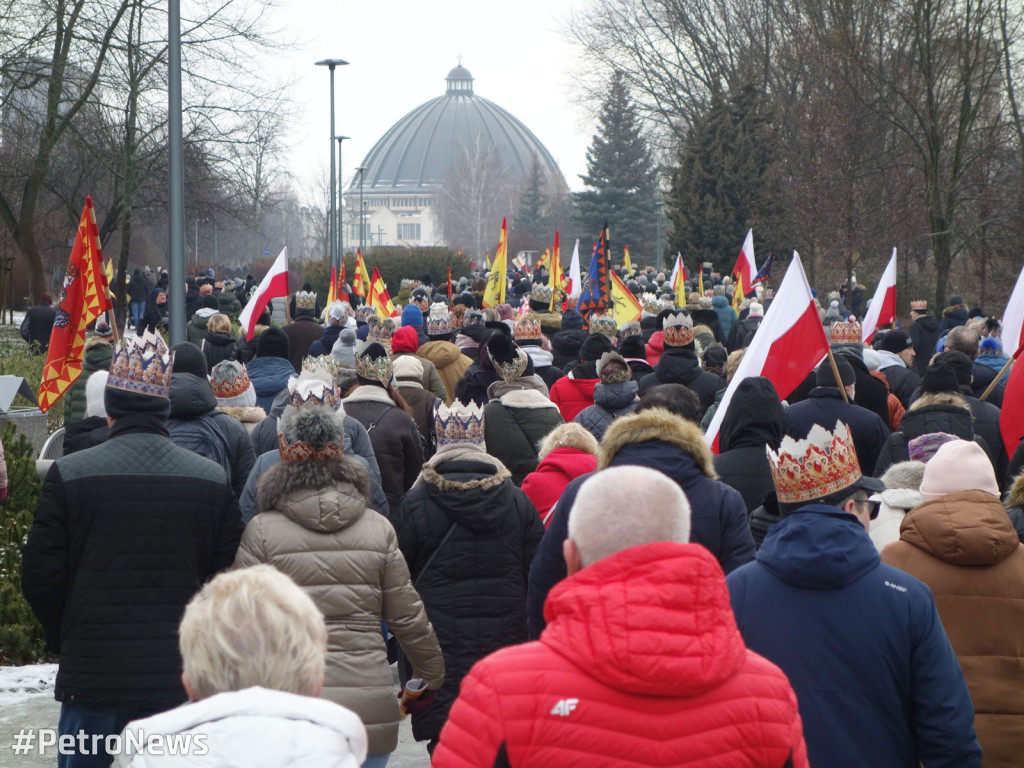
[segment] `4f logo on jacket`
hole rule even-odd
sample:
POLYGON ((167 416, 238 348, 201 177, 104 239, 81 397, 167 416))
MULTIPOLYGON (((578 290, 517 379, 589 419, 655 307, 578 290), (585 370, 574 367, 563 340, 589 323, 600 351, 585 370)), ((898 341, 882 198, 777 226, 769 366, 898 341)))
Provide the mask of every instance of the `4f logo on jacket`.
POLYGON ((573 698, 559 700, 550 711, 550 715, 568 716, 577 708, 579 699, 574 698, 573 698))

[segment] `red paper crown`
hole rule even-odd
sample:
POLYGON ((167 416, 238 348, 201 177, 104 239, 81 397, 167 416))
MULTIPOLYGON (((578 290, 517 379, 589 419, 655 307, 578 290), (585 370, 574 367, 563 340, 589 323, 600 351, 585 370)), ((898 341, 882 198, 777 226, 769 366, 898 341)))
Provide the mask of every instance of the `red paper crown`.
POLYGON ((824 497, 848 487, 857 482, 862 476, 855 448, 847 426, 841 421, 833 434, 819 425, 814 426, 806 439, 797 441, 787 436, 783 439, 777 454, 766 446, 767 453, 779 502, 793 504, 803 503, 824 497))
POLYGON ((694 338, 693 329, 693 322, 691 317, 680 312, 667 315, 663 322, 663 340, 666 345, 675 347, 684 346, 692 343, 694 338))
POLYGON ((284 434, 278 434, 278 440, 279 450, 282 461, 286 462, 329 459, 341 457, 344 453, 343 446, 331 443, 317 449, 302 440, 290 445, 286 441, 284 434))
POLYGON ((211 380, 211 387, 215 396, 221 399, 228 399, 237 397, 247 392, 251 385, 245 366, 241 364, 241 371, 232 380, 211 380))
POLYGON ((830 344, 858 344, 862 343, 862 327, 859 322, 852 318, 848 321, 843 321, 833 322, 830 328, 829 335, 830 344))
POLYGON ((541 324, 539 320, 525 317, 516 322, 513 328, 513 336, 515 340, 533 340, 540 339, 542 334, 541 324))

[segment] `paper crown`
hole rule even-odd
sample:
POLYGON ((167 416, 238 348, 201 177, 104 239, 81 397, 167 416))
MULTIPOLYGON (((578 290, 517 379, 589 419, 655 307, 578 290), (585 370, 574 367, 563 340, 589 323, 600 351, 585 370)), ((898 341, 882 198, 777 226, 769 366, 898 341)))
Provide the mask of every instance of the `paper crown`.
POLYGON ((439 406, 435 415, 435 427, 437 444, 439 448, 446 445, 471 443, 481 445, 484 441, 483 409, 474 403, 467 406, 456 400, 450 408, 444 405, 439 406))
POLYGON ((372 342, 377 342, 383 345, 386 349, 390 350, 391 339, 398 327, 397 322, 392 318, 382 318, 375 313, 367 318, 368 332, 368 340, 372 342))
POLYGON ((491 337, 486 346, 487 353, 495 370, 504 381, 509 382, 524 375, 529 365, 529 356, 514 343, 512 339, 503 334, 497 333, 491 337))
POLYGON ((610 351, 602 354, 598 361, 596 366, 601 382, 605 384, 610 384, 626 382, 631 380, 632 376, 632 372, 624 358, 618 352, 610 351))
POLYGON ((862 344, 862 327, 859 322, 852 318, 848 321, 843 321, 833 322, 829 331, 829 338, 830 344, 862 344))
POLYGON ((289 445, 283 434, 278 434, 278 446, 282 461, 287 462, 340 458, 344 453, 343 446, 334 443, 330 443, 318 449, 314 449, 308 442, 300 441, 289 445))
POLYGON ((333 386, 329 385, 317 378, 301 379, 293 376, 288 382, 289 398, 289 405, 296 407, 311 406, 326 406, 335 411, 341 410, 342 405, 336 393, 333 386))
POLYGON ((475 325, 485 325, 485 316, 481 311, 474 309, 472 310, 468 310, 464 313, 463 322, 463 327, 469 327, 475 325))
POLYGON ((542 331, 540 319, 534 314, 527 314, 520 318, 515 324, 513 328, 513 337, 516 341, 535 340, 541 339, 542 331))
POLYGON ((231 399, 245 394, 252 385, 248 376, 245 366, 241 365, 241 370, 231 380, 225 379, 211 378, 210 382, 213 393, 219 399, 231 399))
POLYGON ((426 333, 428 336, 441 335, 448 335, 452 333, 453 329, 450 313, 447 306, 444 302, 433 302, 430 307, 426 323, 426 333))
POLYGON ((684 346, 693 342, 694 338, 692 317, 681 312, 668 314, 663 321, 663 338, 666 346, 684 346))
POLYGON ((847 426, 840 421, 833 434, 819 425, 814 426, 805 440, 794 440, 788 436, 784 437, 777 453, 766 447, 778 501, 795 505, 824 497, 853 485, 862 477, 855 448, 847 426))
POLYGON ((364 304, 355 311, 355 316, 357 320, 361 320, 367 323, 369 318, 376 315, 376 311, 374 307, 369 305, 364 304))
POLYGON ((638 322, 634 321, 623 324, 618 330, 619 338, 624 339, 631 336, 642 335, 642 327, 638 322))
POLYGON ((115 352, 111 362, 106 387, 156 397, 169 397, 173 362, 173 358, 161 336, 147 330, 142 336, 132 335, 125 338, 115 352))
POLYGON ((643 311, 656 316, 664 308, 661 301, 655 293, 642 293, 641 301, 643 306, 643 311))
POLYGON ((551 287, 541 284, 534 284, 531 289, 530 294, 530 300, 547 304, 550 303, 553 296, 553 290, 551 287))
POLYGON ((910 309, 913 311, 927 311, 928 307, 928 302, 925 300, 914 300, 910 302, 910 309))
POLYGON ((591 333, 600 333, 612 339, 616 338, 617 327, 617 323, 614 316, 603 314, 593 314, 588 318, 589 329, 591 333))
POLYGON ((336 381, 339 372, 341 368, 340 362, 336 359, 329 355, 322 355, 318 356, 308 356, 303 359, 302 364, 302 371, 313 373, 321 372, 332 381, 336 381))
POLYGON ((394 376, 393 366, 386 354, 374 356, 365 351, 356 358, 356 372, 358 376, 368 380, 380 382, 386 386, 390 384, 394 376))
POLYGON ((314 292, 298 291, 295 296, 296 309, 306 309, 315 310, 316 304, 317 294, 314 292))

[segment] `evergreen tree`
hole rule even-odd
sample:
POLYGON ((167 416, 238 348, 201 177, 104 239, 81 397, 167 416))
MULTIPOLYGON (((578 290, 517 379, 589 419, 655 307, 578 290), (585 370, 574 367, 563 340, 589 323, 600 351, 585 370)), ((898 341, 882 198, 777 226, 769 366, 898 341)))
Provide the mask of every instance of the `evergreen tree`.
POLYGON ((658 189, 656 172, 622 73, 617 71, 612 78, 607 98, 601 108, 598 129, 587 152, 587 174, 580 177, 588 189, 576 194, 576 223, 586 237, 596 238, 604 222, 608 221, 616 262, 620 261, 622 244, 628 242, 634 262, 654 262, 656 258, 656 219, 658 212, 658 189))
POLYGON ((667 246, 667 253, 682 253, 687 263, 711 261, 723 275, 732 267, 746 231, 752 227, 758 240, 774 241, 780 210, 773 182, 771 142, 768 122, 757 89, 747 84, 728 96, 716 88, 706 112, 696 118, 678 153, 678 164, 672 174, 671 188, 665 205, 672 229, 667 246))
POLYGON ((516 250, 543 250, 544 243, 551 239, 546 212, 548 197, 546 190, 547 182, 545 173, 538 156, 534 153, 529 170, 523 184, 516 213, 513 219, 513 231, 511 235, 516 250))

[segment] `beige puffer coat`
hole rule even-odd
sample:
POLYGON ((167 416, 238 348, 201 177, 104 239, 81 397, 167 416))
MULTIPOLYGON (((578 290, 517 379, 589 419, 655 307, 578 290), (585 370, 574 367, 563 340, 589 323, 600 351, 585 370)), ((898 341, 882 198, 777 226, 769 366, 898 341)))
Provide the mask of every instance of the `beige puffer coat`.
POLYGON ((328 628, 328 656, 323 696, 356 712, 367 728, 370 754, 390 753, 397 745, 399 711, 380 623, 386 620, 416 672, 434 690, 443 684, 444 664, 437 640, 398 546, 395 531, 387 519, 367 507, 366 494, 368 487, 365 471, 349 457, 331 460, 282 462, 264 474, 259 483, 259 513, 246 527, 235 561, 235 568, 267 562, 294 579, 312 598, 325 616, 328 628))

